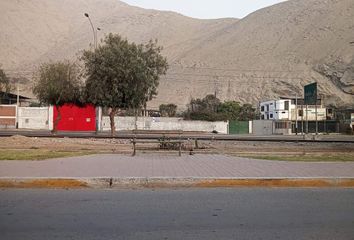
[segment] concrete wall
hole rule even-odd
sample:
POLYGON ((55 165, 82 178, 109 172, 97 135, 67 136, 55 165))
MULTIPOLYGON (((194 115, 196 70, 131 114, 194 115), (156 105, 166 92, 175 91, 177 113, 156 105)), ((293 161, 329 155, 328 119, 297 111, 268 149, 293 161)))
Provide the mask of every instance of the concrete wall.
POLYGON ((274 126, 273 125, 273 120, 254 120, 252 124, 252 134, 257 135, 272 135, 273 133, 274 126))
POLYGON ((254 120, 252 123, 252 133, 255 135, 291 135, 292 133, 292 125, 291 121, 284 121, 264 120, 254 120))
POLYGON ((19 107, 18 112, 18 127, 21 129, 39 129, 48 130, 49 128, 49 111, 48 107, 19 107))
MULTIPOLYGON (((306 107, 303 107, 303 116, 298 115, 297 118, 297 120, 301 120, 301 119, 305 120, 308 119, 308 121, 315 121, 316 119, 316 110, 314 106, 310 106, 307 110, 307 116, 306 113, 306 107)), ((319 107, 318 109, 317 107, 317 119, 318 121, 322 121, 326 120, 326 108, 319 107)), ((295 113, 294 116, 291 120, 296 120, 295 113)), ((300 109, 301 111, 301 105, 299 109, 298 107, 298 113, 300 109)))
MULTIPOLYGON (((215 130, 219 133, 228 134, 228 122, 217 122, 195 121, 185 121, 181 118, 145 117, 139 117, 137 123, 138 130, 177 130, 190 131, 211 132, 215 130)), ((115 117, 116 126, 116 130, 135 130, 135 117, 115 117)), ((102 119, 100 129, 106 131, 110 130, 110 121, 108 116, 103 116, 102 119)))

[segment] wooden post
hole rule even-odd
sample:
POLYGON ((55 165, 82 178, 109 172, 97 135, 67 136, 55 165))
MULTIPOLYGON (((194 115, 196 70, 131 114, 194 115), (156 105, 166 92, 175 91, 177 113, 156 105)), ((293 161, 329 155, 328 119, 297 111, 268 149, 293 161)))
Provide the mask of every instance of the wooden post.
POLYGON ((181 137, 182 133, 181 129, 179 132, 179 156, 181 156, 182 140, 181 137))
POLYGON ((183 142, 179 141, 179 156, 181 156, 181 149, 182 143, 183 142))
POLYGON ((136 138, 134 135, 133 142, 133 155, 131 156, 135 156, 136 154, 136 138))

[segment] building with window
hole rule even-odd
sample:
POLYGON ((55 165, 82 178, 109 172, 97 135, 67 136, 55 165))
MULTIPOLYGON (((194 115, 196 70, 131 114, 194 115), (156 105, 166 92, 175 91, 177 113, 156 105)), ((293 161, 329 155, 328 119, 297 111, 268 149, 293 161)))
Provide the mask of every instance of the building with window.
MULTIPOLYGON (((1 91, 0 92, 0 105, 12 105, 17 104, 17 95, 15 94, 5 92, 1 91)), ((19 106, 26 106, 30 103, 29 102, 31 99, 27 97, 19 95, 19 106)))
POLYGON ((332 109, 327 109, 322 103, 322 99, 317 99, 317 105, 304 105, 304 99, 280 97, 281 99, 265 101, 260 103, 260 118, 264 121, 273 121, 273 134, 307 133, 322 132, 338 132, 337 122, 333 120, 334 116, 332 109))
POLYGON ((273 100, 262 102, 260 104, 260 112, 262 120, 278 120, 301 121, 316 121, 316 106, 317 108, 317 121, 323 121, 328 120, 333 118, 333 114, 331 109, 325 108, 322 104, 322 100, 320 99, 317 100, 317 105, 304 105, 304 99, 288 98, 282 98, 278 100, 273 100))

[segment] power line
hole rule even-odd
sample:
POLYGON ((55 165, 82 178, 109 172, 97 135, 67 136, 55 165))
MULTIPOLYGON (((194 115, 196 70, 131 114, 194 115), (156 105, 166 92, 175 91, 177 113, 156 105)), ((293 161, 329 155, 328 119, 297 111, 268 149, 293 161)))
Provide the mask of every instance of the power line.
MULTIPOLYGON (((230 80, 226 78, 239 79, 243 78, 247 79, 251 78, 252 79, 272 79, 291 80, 301 80, 304 78, 300 77, 292 77, 272 76, 247 76, 230 75, 226 75, 222 76, 217 76, 219 77, 218 82, 226 81, 230 80)), ((185 75, 181 74, 181 76, 200 77, 204 77, 204 79, 195 79, 191 80, 194 82, 199 81, 208 81, 210 82, 211 77, 215 77, 215 75, 185 75), (208 77, 209 79, 205 79, 208 77)), ((164 79, 169 80, 174 80, 191 81, 186 78, 182 78, 165 76, 164 79)))
POLYGON ((288 73, 299 73, 299 72, 303 73, 310 72, 309 70, 273 70, 255 69, 243 69, 229 68, 225 68, 207 67, 185 67, 177 64, 173 64, 169 66, 174 66, 184 69, 182 68, 197 70, 209 70, 224 71, 243 72, 269 72, 288 73))

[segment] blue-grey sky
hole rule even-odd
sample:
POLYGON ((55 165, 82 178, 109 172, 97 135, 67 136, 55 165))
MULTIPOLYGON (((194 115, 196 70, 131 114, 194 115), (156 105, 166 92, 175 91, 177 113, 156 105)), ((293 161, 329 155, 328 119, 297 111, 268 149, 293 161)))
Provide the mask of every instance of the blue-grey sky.
POLYGON ((131 5, 132 5, 150 9, 164 10, 168 10, 180 13, 187 16, 204 19, 219 18, 231 17, 238 18, 242 18, 251 13, 259 9, 278 3, 285 1, 286 0, 121 0, 131 5))

